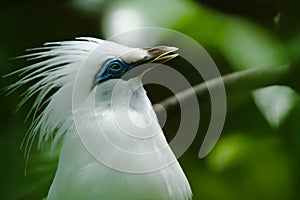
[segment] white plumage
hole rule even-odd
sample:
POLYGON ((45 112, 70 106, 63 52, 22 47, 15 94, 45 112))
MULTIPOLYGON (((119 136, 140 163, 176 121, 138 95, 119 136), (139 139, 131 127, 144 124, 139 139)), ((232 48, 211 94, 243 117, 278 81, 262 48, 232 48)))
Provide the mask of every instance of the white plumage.
POLYGON ((158 124, 155 113, 143 87, 140 75, 127 80, 123 80, 117 77, 104 79, 100 69, 108 65, 115 74, 119 66, 112 66, 106 63, 111 59, 117 58, 125 62, 124 66, 132 66, 146 59, 151 62, 164 62, 176 56, 168 54, 174 51, 174 48, 158 47, 148 50, 127 47, 122 45, 93 38, 79 38, 74 41, 48 43, 42 48, 34 49, 35 53, 25 56, 31 59, 39 59, 37 63, 20 70, 16 73, 25 73, 24 77, 9 88, 14 89, 28 82, 38 80, 28 90, 22 104, 33 95, 38 95, 31 109, 34 113, 46 104, 45 109, 35 119, 28 134, 26 141, 26 149, 30 150, 34 137, 39 134, 39 144, 46 140, 52 139, 53 148, 63 135, 63 142, 56 174, 47 196, 47 200, 104 199, 154 199, 187 200, 192 196, 189 184, 180 166, 168 145, 161 129, 158 124), (47 94, 54 89, 57 89, 53 95, 47 98, 47 94), (131 155, 142 155, 140 160, 131 155), (151 152, 154 156, 142 156, 151 152), (131 134, 130 130, 141 130, 131 134), (157 169, 151 170, 152 166, 158 166, 157 169), (129 154, 120 154, 120 149, 124 152, 129 154), (100 78, 96 85, 94 80, 100 78), (139 173, 132 173, 137 169, 139 173), (130 129, 135 126, 138 129, 130 129), (154 135, 153 131, 157 130, 154 135))

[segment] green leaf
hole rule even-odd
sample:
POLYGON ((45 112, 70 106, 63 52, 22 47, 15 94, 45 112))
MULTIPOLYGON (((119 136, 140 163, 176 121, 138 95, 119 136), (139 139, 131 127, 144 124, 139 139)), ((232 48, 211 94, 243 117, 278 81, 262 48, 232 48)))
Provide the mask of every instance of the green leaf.
POLYGON ((278 128, 278 127, 286 117, 291 110, 292 110, 295 105, 297 99, 297 95, 295 91, 294 91, 290 88, 286 86, 272 86, 266 88, 260 89, 253 92, 254 99, 258 107, 269 123, 273 128, 278 128))

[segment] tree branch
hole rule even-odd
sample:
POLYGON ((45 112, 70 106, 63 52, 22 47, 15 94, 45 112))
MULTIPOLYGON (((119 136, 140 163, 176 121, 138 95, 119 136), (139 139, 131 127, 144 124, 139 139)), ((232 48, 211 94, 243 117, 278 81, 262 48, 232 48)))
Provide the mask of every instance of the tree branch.
POLYGON ((225 86, 227 95, 233 95, 231 94, 247 91, 272 85, 283 84, 288 84, 284 79, 290 74, 291 70, 290 65, 285 65, 280 67, 272 68, 254 68, 242 71, 235 72, 227 75, 222 76, 221 79, 219 77, 215 78, 203 83, 198 84, 193 87, 177 93, 177 94, 167 98, 164 100, 153 106, 156 113, 159 117, 164 111, 164 110, 168 113, 172 113, 178 106, 178 99, 182 102, 186 101, 193 96, 195 92, 201 100, 209 100, 209 90, 219 86, 223 82, 225 86))

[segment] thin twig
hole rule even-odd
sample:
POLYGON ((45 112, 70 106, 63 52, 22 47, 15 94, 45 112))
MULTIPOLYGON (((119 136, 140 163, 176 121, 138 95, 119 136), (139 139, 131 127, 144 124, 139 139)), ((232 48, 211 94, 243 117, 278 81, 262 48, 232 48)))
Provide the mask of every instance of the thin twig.
POLYGON ((193 87, 177 93, 177 94, 167 98, 164 100, 153 106, 155 111, 158 116, 164 112, 164 108, 167 113, 173 112, 179 105, 177 98, 180 98, 180 102, 188 101, 188 99, 196 93, 199 99, 206 100, 209 98, 209 91, 217 87, 221 84, 224 84, 226 89, 226 94, 229 95, 243 91, 251 91, 251 90, 277 84, 285 84, 283 81, 289 73, 290 69, 289 65, 285 65, 280 67, 272 68, 254 68, 242 71, 235 72, 224 76, 215 78, 203 83, 198 84, 193 87))

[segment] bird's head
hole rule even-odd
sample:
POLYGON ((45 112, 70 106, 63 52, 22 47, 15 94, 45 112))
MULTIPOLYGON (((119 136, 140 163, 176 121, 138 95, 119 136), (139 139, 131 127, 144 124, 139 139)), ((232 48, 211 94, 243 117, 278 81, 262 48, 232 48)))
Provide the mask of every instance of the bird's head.
MULTIPOLYGON (((16 72, 26 75, 8 89, 13 89, 32 81, 36 81, 28 90, 24 99, 21 103, 22 104, 35 93, 37 96, 32 108, 35 113, 47 103, 40 115, 39 114, 32 127, 30 141, 39 131, 40 135, 40 142, 52 137, 55 130, 60 130, 54 137, 56 141, 73 122, 71 118, 72 114, 72 110, 71 105, 73 100, 72 97, 75 86, 80 92, 80 97, 79 104, 87 98, 93 89, 112 80, 120 79, 133 69, 137 69, 145 63, 163 63, 172 59, 179 54, 173 53, 178 49, 174 47, 160 46, 145 49, 141 48, 134 48, 107 41, 94 38, 79 38, 74 41, 56 42, 46 43, 44 47, 35 49, 33 53, 23 57, 40 61, 16 72), (55 92, 48 98, 47 96, 54 88, 55 92)), ((145 69, 134 75, 137 76, 144 73, 145 69)))
MULTIPOLYGON (((146 49, 125 47, 115 43, 109 42, 104 42, 105 48, 114 49, 114 50, 109 51, 109 55, 104 59, 102 59, 102 63, 97 73, 95 74, 93 82, 93 87, 104 82, 111 79, 116 79, 125 78, 125 74, 129 72, 130 70, 139 68, 141 66, 146 63, 163 63, 168 61, 179 55, 173 52, 179 49, 175 47, 163 46, 159 46, 151 48, 146 49)), ((145 69, 136 71, 143 73, 145 69)), ((100 51, 103 51, 103 48, 99 45, 100 51)))

